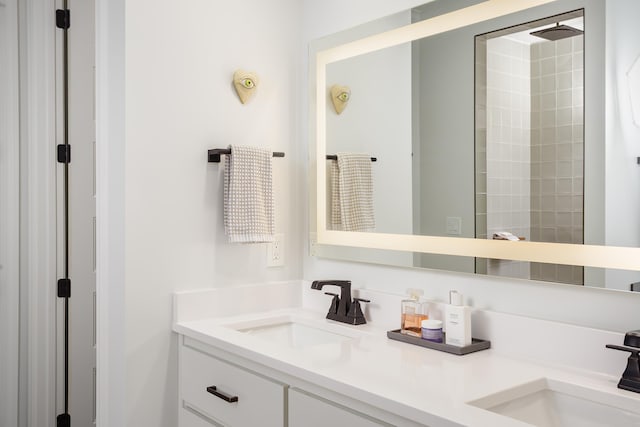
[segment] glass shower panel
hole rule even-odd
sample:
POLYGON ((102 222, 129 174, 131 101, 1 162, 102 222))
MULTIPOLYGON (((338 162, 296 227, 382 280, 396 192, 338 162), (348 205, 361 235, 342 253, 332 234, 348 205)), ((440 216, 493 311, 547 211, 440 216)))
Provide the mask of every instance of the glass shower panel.
POLYGON ((0 340, 2 347, 0 354, 0 426, 18 426, 19 352, 19 234, 20 220, 19 201, 20 181, 19 156, 18 43, 17 0, 0 0, 0 166, 0 340))

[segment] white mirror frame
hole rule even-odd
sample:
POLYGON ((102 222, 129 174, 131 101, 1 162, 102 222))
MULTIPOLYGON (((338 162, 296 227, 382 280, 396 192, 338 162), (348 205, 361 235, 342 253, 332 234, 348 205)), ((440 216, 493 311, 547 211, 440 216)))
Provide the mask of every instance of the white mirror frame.
POLYGON ((640 248, 522 241, 517 242, 457 237, 445 237, 376 233, 349 232, 328 230, 326 226, 326 168, 322 167, 326 152, 326 119, 327 97, 326 66, 331 63, 459 28, 555 1, 551 0, 488 0, 482 3, 423 21, 318 52, 315 58, 315 96, 316 118, 315 126, 316 152, 316 221, 317 243, 322 244, 450 255, 537 262, 640 271, 640 248))

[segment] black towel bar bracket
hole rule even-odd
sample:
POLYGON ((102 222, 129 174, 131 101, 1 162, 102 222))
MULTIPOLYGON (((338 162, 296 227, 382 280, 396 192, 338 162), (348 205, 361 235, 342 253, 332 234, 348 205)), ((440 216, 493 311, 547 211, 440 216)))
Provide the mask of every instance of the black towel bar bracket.
MULTIPOLYGON (((221 160, 221 155, 231 155, 231 149, 208 149, 208 163, 219 163, 221 160)), ((285 152, 273 152, 273 157, 285 157, 285 152)))
MULTIPOLYGON (((337 160, 337 155, 326 155, 326 159, 329 160, 337 160)), ((377 158, 375 157, 371 157, 371 161, 373 162, 377 162, 377 158)))

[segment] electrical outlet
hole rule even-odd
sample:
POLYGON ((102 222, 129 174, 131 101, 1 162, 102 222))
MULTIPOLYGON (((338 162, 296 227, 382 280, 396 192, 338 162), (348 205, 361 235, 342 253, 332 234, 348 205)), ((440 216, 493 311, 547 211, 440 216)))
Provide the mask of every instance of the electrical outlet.
POLYGON ((273 241, 267 244, 267 267, 279 267, 284 266, 284 234, 280 233, 275 233, 273 241))

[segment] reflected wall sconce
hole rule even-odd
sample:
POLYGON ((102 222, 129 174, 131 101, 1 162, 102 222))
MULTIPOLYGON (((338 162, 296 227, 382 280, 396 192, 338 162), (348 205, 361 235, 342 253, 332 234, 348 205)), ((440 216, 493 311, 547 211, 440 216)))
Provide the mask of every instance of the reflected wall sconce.
POLYGON ((335 110, 338 115, 342 113, 346 107, 350 99, 351 95, 351 89, 347 86, 338 85, 334 85, 330 88, 331 100, 335 110))
POLYGON ((258 75, 254 72, 249 72, 242 70, 238 70, 234 72, 233 79, 233 84, 235 88, 237 94, 242 104, 246 104, 254 95, 259 82, 258 75))

